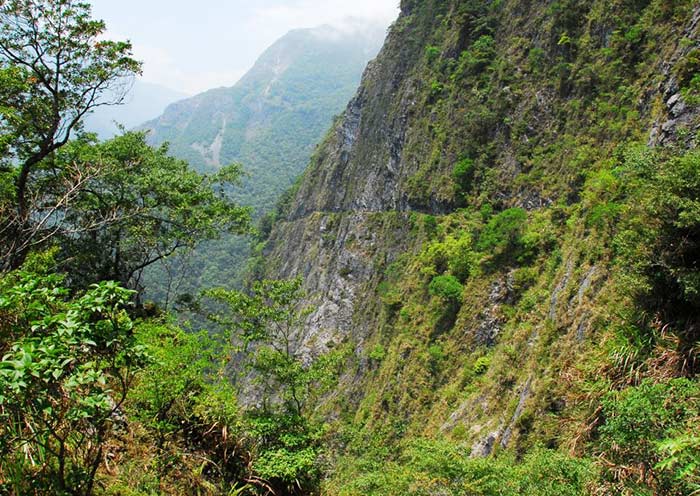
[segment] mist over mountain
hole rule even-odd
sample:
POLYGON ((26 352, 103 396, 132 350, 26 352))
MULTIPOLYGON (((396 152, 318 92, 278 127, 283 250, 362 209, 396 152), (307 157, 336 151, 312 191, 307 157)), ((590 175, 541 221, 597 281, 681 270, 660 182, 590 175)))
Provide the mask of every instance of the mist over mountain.
POLYGON ((133 128, 161 114, 167 106, 188 96, 184 93, 156 84, 136 79, 121 105, 99 107, 85 119, 85 127, 88 131, 97 133, 101 139, 107 139, 119 134, 118 124, 123 126, 127 129, 133 128))

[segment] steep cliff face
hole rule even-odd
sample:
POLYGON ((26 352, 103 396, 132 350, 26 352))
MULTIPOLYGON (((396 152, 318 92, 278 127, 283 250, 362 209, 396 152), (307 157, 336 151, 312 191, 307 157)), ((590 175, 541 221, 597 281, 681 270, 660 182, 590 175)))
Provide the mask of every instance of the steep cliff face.
MULTIPOLYGON (((643 231, 635 222, 636 191, 651 191, 631 180, 647 158, 661 165, 695 150, 700 125, 698 69, 700 5, 690 1, 469 1, 403 0, 402 11, 377 59, 367 68, 358 93, 316 153, 291 201, 284 206, 264 250, 269 277, 302 277, 315 312, 300 331, 299 346, 312 356, 340 342, 351 341, 356 352, 336 394, 324 408, 334 411, 339 422, 361 433, 342 450, 360 450, 369 437, 385 443, 412 437, 445 437, 482 456, 507 447, 523 452, 538 442, 585 453, 601 420, 597 402, 608 391, 663 371, 669 376, 695 374, 692 365, 654 363, 658 350, 635 355, 636 378, 620 357, 624 326, 648 327, 638 315, 652 315, 692 344, 697 338, 692 315, 698 302, 673 303, 652 291, 654 277, 635 265, 630 240, 643 231), (643 273, 650 278, 643 291, 629 280, 643 273), (686 314, 668 312, 676 303, 686 314)), ((689 227, 689 247, 697 246, 697 227, 689 227)), ((673 353, 694 361, 694 355, 678 348, 673 353)))

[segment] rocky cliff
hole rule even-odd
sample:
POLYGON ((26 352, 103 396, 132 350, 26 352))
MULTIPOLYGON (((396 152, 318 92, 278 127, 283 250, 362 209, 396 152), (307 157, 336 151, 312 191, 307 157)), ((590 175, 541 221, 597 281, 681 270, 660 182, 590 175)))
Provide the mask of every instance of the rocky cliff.
MULTIPOLYGON (((309 300, 317 308, 299 334, 299 347, 311 357, 342 342, 351 342, 354 352, 338 391, 323 408, 356 436, 340 441, 341 452, 360 456, 371 438, 384 447, 409 438, 446 438, 478 456, 509 448, 521 454, 539 443, 581 454, 595 451, 600 401, 610 391, 641 383, 645 377, 693 376, 695 355, 686 345, 697 342, 697 299, 678 296, 689 288, 679 277, 680 270, 697 275, 697 223, 668 236, 688 236, 685 256, 657 244, 682 214, 672 207, 665 222, 654 214, 648 194, 661 186, 652 170, 673 170, 674 160, 690 160, 698 140, 700 91, 698 30, 700 6, 691 1, 518 1, 402 0, 401 13, 377 59, 368 66, 358 92, 315 155, 291 201, 280 207, 279 218, 264 247, 267 276, 282 278, 303 276, 309 300), (664 326, 680 341, 634 352, 629 327, 655 333, 664 326), (685 268, 653 270, 649 249, 685 268)), ((669 193, 697 203, 697 192, 668 185, 669 193)))

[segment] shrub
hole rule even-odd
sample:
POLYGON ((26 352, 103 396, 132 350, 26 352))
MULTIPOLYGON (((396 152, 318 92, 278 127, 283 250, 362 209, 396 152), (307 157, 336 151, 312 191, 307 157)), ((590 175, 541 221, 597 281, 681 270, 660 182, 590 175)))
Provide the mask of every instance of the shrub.
POLYGON ((433 236, 437 233, 438 227, 437 219, 431 215, 426 215, 423 220, 423 226, 426 233, 429 237, 433 236))
POLYGON ((425 50, 426 60, 427 58, 428 63, 432 63, 434 61, 439 57, 441 52, 439 47, 433 46, 428 46, 425 50))
POLYGON ((543 49, 535 47, 530 50, 528 56, 528 63, 530 71, 534 72, 538 72, 545 68, 546 58, 546 53, 543 49))
POLYGON ((690 51, 677 67, 676 72, 681 88, 686 88, 697 75, 700 71, 700 49, 695 49, 690 51))
POLYGON ((695 325, 700 307, 700 270, 697 265, 697 254, 700 244, 700 153, 692 150, 679 157, 665 157, 644 147, 634 147, 625 154, 624 165, 621 170, 630 194, 624 207, 618 233, 613 242, 618 261, 625 275, 625 285, 638 300, 641 307, 651 310, 663 312, 687 345, 691 348, 699 335, 695 325))
POLYGON ((610 393, 602 400, 604 423, 600 429, 600 444, 607 454, 607 458, 619 466, 642 467, 640 473, 628 473, 625 482, 629 487, 641 489, 645 486, 655 486, 659 494, 689 494, 694 490, 699 489, 697 476, 682 470, 693 463, 686 460, 700 459, 698 445, 691 442, 683 445, 683 439, 696 435, 698 416, 700 409, 700 387, 696 382, 686 379, 675 379, 662 383, 655 383, 648 379, 637 386, 610 393), (677 463, 668 459, 675 454, 678 461, 685 459, 685 463, 677 463), (684 467, 674 471, 675 466, 684 467))
POLYGON ((688 83, 687 87, 683 88, 682 93, 685 100, 688 104, 693 105, 700 105, 700 74, 696 74, 688 83))
POLYGON ((471 275, 478 264, 478 256, 473 250, 473 244, 471 235, 467 232, 457 232, 458 237, 449 237, 440 245, 444 247, 443 254, 446 265, 450 272, 461 281, 465 280, 471 275))
POLYGON ((438 81, 432 81, 430 86, 429 93, 429 101, 434 102, 438 100, 443 94, 445 88, 443 84, 438 81))
POLYGON ((386 351, 384 347, 380 344, 378 344, 370 351, 369 356, 370 359, 375 361, 380 362, 386 357, 386 351))
POLYGON ((492 217, 481 233, 476 247, 483 252, 489 252, 497 254, 503 254, 516 248, 523 232, 527 221, 527 213, 522 208, 511 208, 500 213, 492 217))
POLYGON ((463 52, 460 57, 459 68, 457 74, 463 77, 470 75, 476 74, 484 70, 490 63, 496 55, 495 44, 493 37, 489 35, 482 35, 473 43, 469 49, 463 52))
POLYGON ((455 183, 461 192, 466 192, 471 188, 474 172, 474 161, 469 158, 464 158, 456 163, 453 169, 452 176, 455 183))
POLYGON ((453 495, 506 496, 583 496, 589 494, 588 487, 595 475, 591 462, 585 459, 577 459, 551 450, 537 448, 518 462, 507 456, 495 458, 471 458, 464 448, 443 440, 418 439, 405 444, 396 460, 381 462, 377 460, 359 460, 356 473, 343 483, 338 493, 344 496, 395 496, 440 494, 453 495))
POLYGON ((482 356, 477 359, 473 366, 473 371, 474 375, 482 375, 487 371, 490 366, 491 362, 491 358, 486 356, 482 356))
POLYGON ((433 278, 429 286, 429 291, 431 295, 441 298, 444 302, 455 304, 460 302, 462 298, 463 287, 457 278, 451 275, 441 275, 433 278))
POLYGON ((145 366, 149 358, 134 338, 132 322, 125 310, 134 294, 111 281, 93 285, 81 295, 74 296, 62 286, 62 277, 55 275, 46 276, 22 271, 0 277, 0 420, 0 493, 21 494, 61 494, 90 495, 93 491, 97 470, 104 460, 104 444, 114 437, 116 416, 129 392, 136 373, 145 366))

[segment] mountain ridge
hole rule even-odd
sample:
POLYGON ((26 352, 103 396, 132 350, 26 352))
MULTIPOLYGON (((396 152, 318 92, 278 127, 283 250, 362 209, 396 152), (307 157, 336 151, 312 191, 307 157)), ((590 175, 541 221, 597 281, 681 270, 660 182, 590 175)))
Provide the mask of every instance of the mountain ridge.
POLYGON ((107 139, 116 136, 119 132, 117 125, 122 125, 127 129, 131 129, 140 125, 145 121, 161 114, 167 106, 187 97, 185 93, 171 89, 159 84, 147 82, 140 79, 136 79, 125 96, 122 104, 114 106, 106 106, 100 107, 87 116, 85 123, 86 130, 97 133, 101 139, 107 139))

